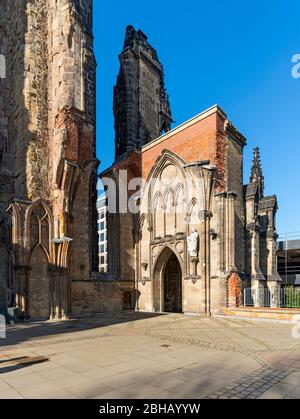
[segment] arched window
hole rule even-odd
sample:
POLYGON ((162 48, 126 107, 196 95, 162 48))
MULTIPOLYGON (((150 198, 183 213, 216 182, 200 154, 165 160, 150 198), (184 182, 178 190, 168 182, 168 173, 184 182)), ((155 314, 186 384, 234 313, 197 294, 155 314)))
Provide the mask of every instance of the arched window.
POLYGON ((173 236, 175 233, 175 221, 174 200, 174 194, 172 189, 168 188, 165 192, 163 205, 164 209, 165 217, 165 235, 168 236, 173 236))
POLYGON ((157 238, 162 238, 164 235, 164 216, 162 198, 160 191, 159 193, 158 191, 154 197, 153 207, 154 217, 154 237, 157 238))
POLYGON ((186 206, 184 190, 184 186, 182 184, 178 184, 176 188, 174 194, 174 199, 175 221, 175 225, 176 233, 184 233, 186 230, 186 206))
POLYGON ((48 210, 46 205, 41 200, 35 203, 34 203, 28 215, 29 219, 27 221, 29 225, 30 251, 33 252, 34 248, 41 247, 45 253, 48 260, 50 262, 51 247, 52 233, 52 222, 50 216, 50 210, 48 210))

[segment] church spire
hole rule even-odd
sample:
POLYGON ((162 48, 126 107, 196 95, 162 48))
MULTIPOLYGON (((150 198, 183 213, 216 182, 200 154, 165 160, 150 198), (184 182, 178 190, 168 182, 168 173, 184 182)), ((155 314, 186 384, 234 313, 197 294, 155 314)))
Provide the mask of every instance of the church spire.
POLYGON ((259 189, 259 194, 261 198, 264 194, 264 178, 261 163, 260 151, 258 147, 255 147, 253 151, 253 159, 252 166, 251 170, 250 183, 255 183, 258 185, 259 189))

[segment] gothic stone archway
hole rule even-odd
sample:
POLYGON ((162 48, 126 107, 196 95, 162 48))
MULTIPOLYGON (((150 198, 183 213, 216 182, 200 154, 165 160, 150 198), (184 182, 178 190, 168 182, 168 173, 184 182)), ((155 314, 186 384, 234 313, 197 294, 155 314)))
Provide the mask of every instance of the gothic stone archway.
POLYGON ((155 312, 182 312, 182 271, 180 263, 175 253, 168 247, 166 247, 159 256, 155 266, 153 278, 153 303, 155 312))

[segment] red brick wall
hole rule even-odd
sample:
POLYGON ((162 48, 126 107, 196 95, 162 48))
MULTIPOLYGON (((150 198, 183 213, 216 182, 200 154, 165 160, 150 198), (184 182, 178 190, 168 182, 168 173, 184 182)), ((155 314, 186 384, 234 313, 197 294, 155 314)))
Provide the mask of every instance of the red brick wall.
POLYGON ((157 159, 165 148, 175 153, 188 163, 203 160, 210 160, 210 163, 216 165, 218 169, 217 171, 218 189, 224 188, 226 180, 226 142, 224 132, 224 118, 216 112, 202 120, 186 128, 147 150, 142 153, 142 159, 143 177, 146 179, 157 159))
POLYGON ((177 133, 155 145, 149 149, 143 152, 142 156, 143 166, 143 175, 146 179, 155 162, 163 150, 167 149, 175 153, 184 159, 188 164, 196 160, 203 160, 210 159, 213 155, 215 141, 216 125, 215 114, 177 133))
POLYGON ((83 167, 89 162, 95 158, 95 136, 94 127, 87 125, 85 121, 84 116, 81 112, 73 108, 72 109, 64 110, 56 116, 56 128, 65 128, 67 131, 67 137, 64 143, 64 156, 66 159, 79 164, 83 167))
POLYGON ((131 153, 127 159, 115 165, 113 169, 120 170, 128 170, 128 181, 134 177, 141 176, 146 180, 152 168, 163 151, 166 149, 175 153, 188 163, 203 160, 210 160, 210 163, 217 166, 217 189, 222 190, 226 188, 227 176, 227 142, 224 130, 224 126, 225 118, 216 112, 197 122, 166 138, 147 146, 139 153, 135 152, 131 153))

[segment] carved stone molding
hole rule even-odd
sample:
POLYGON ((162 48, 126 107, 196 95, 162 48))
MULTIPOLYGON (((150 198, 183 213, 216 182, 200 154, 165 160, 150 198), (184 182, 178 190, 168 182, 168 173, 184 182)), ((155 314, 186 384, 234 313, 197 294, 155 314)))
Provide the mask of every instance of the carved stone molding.
POLYGON ((203 221, 207 219, 211 219, 213 216, 212 212, 208 210, 203 210, 199 212, 199 218, 202 222, 203 221))

